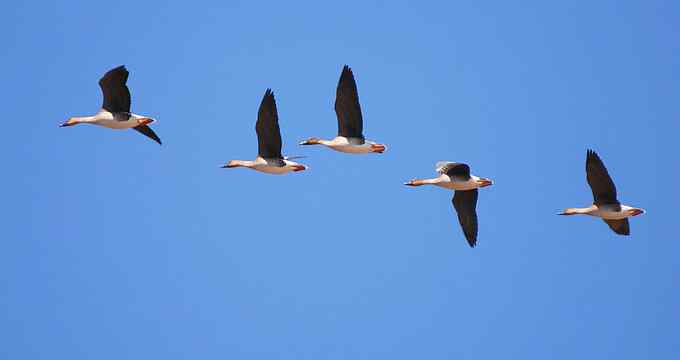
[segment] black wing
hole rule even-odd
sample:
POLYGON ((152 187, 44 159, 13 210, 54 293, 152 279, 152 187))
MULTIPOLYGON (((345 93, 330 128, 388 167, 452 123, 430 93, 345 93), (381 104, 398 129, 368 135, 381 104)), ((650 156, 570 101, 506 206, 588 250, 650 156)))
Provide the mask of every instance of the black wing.
POLYGON ((363 132, 363 122, 356 83, 351 69, 346 64, 343 68, 338 84, 336 92, 335 109, 338 122, 338 135, 343 137, 364 139, 363 132))
POLYGON ((606 224, 616 233, 620 235, 630 235, 629 220, 626 218, 623 219, 619 220, 611 220, 603 219, 606 224))
POLYGON ((478 224, 476 209, 478 194, 478 189, 463 191, 455 191, 452 201, 455 209, 457 213, 458 219, 464 234, 470 247, 475 247, 477 242, 478 224))
POLYGON ((463 163, 447 162, 441 162, 437 164, 437 171, 441 174, 445 174, 449 176, 453 180, 462 181, 466 181, 470 179, 470 169, 468 165, 463 163))
POLYGON ((124 66, 119 66, 109 71, 99 80, 99 84, 102 90, 103 96, 103 103, 102 108, 113 113, 129 112, 130 110, 131 99, 130 92, 126 84, 129 74, 124 66))
POLYGON ((616 188, 605 166, 597 153, 592 150, 588 150, 587 155, 586 167, 587 179, 592 191, 595 205, 618 204, 616 188))
POLYGON ((278 117, 275 99, 271 89, 267 89, 262 100, 259 110, 256 125, 256 131, 258 139, 258 153, 262 158, 269 159, 279 159, 283 158, 281 153, 282 143, 278 121, 278 117))
POLYGON ((140 126, 133 127, 133 129, 146 136, 157 142, 160 146, 162 143, 160 139, 157 135, 149 126, 145 125, 138 125, 140 126))

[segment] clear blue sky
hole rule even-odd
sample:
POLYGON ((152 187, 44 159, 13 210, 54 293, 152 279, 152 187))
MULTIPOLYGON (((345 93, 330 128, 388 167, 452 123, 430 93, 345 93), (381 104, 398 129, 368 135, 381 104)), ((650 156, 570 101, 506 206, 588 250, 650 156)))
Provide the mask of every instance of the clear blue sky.
POLYGON ((675 1, 528 2, 442 3, 402 2, 188 2, 158 5, 134 1, 90 2, 5 2, 2 7, 0 63, 3 69, 3 233, 0 250, 0 359, 677 359, 680 349, 680 241, 677 232, 680 67, 680 5, 675 1), (334 92, 342 64, 352 65, 357 79, 368 137, 390 145, 381 156, 352 156, 295 144, 304 137, 335 135, 334 92), (107 70, 123 63, 129 68, 134 112, 155 116, 163 147, 136 133, 84 126, 57 128, 68 116, 93 114, 102 102, 97 80, 107 70), (467 161, 475 174, 494 179, 495 185, 479 192, 479 247, 467 246, 452 209, 449 192, 438 188, 407 188, 401 184, 412 177, 431 177, 436 160, 467 161), (620 200, 649 211, 631 221, 632 237, 618 237, 596 218, 555 216, 564 207, 588 205, 592 198, 583 173, 586 148, 598 150, 618 186, 620 200), (285 154, 306 155, 311 171, 278 177, 241 169, 219 169, 228 159, 250 159, 256 155, 255 119, 262 94, 269 86, 276 92, 285 154))

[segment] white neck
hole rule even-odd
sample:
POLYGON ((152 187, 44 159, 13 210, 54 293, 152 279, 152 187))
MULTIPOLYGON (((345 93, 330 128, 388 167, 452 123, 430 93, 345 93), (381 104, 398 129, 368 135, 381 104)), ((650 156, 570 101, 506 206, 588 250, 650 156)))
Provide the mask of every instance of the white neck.
POLYGON ((442 179, 438 177, 438 178, 423 179, 419 179, 413 180, 413 185, 417 186, 426 185, 431 184, 429 185, 434 185, 438 184, 442 182, 442 179))
POLYGON ((245 160, 232 160, 232 164, 243 167, 253 167, 257 164, 256 163, 255 161, 245 160))
POLYGON ((589 207, 587 208, 569 208, 564 211, 565 216, 566 215, 585 214, 587 215, 596 210, 594 207, 589 207))
POLYGON ((73 117, 70 119, 77 123, 95 123, 97 120, 96 116, 85 116, 81 117, 73 117))

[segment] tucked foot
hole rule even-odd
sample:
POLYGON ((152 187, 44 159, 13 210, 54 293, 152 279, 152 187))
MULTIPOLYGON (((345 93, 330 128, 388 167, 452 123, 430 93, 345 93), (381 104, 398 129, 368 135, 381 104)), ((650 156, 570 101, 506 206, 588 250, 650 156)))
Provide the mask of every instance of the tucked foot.
POLYGON ((371 152, 378 153, 382 153, 386 150, 386 146, 383 144, 371 144, 371 152))
POLYGON ((138 120, 137 118, 138 126, 147 125, 153 123, 155 120, 151 118, 139 118, 138 120))

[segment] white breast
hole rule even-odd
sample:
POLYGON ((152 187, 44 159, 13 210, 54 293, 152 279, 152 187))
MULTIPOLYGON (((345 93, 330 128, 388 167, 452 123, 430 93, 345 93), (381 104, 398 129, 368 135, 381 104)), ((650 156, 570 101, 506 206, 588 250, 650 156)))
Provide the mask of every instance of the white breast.
POLYGON ((257 171, 259 171, 265 173, 279 175, 285 174, 291 171, 292 169, 286 166, 282 167, 271 166, 266 164, 264 165, 259 164, 252 167, 251 168, 257 171))
POLYGON ((479 184, 477 182, 478 177, 472 175, 468 180, 464 182, 458 181, 451 181, 450 176, 443 174, 439 177, 440 181, 434 185, 448 189, 465 191, 474 189, 479 188, 479 184))
POLYGON ((361 153, 371 153, 371 142, 367 141, 360 145, 350 144, 347 138, 339 136, 325 144, 330 148, 336 151, 346 153, 360 154, 361 153))
POLYGON ((620 211, 615 211, 611 209, 605 208, 598 208, 588 214, 590 215, 600 217, 604 219, 611 220, 618 220, 630 217, 630 215, 627 211, 631 209, 631 207, 625 205, 621 205, 620 211))
POLYGON ((285 166, 281 167, 277 166, 273 166, 267 163, 266 160, 258 156, 255 161, 254 165, 250 167, 254 170, 269 174, 280 175, 288 173, 294 170, 293 165, 297 165, 297 163, 288 160, 284 160, 285 166))
POLYGON ((136 114, 131 114, 130 118, 125 121, 121 121, 114 118, 113 114, 107 111, 101 111, 95 115, 95 119, 94 123, 101 126, 112 129, 128 129, 139 125, 138 119, 142 118, 144 117, 136 114))

